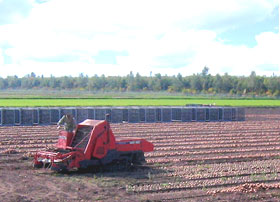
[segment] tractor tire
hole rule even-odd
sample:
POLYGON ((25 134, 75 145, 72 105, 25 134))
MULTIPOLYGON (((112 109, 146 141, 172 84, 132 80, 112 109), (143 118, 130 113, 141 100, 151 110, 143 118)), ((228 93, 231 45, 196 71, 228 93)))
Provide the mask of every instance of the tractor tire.
POLYGON ((41 162, 38 162, 38 163, 33 162, 32 166, 34 167, 32 168, 41 168, 45 165, 41 162))
POLYGON ((144 154, 141 150, 141 152, 138 152, 133 155, 133 157, 132 161, 133 165, 141 165, 145 164, 146 161, 145 160, 144 154))

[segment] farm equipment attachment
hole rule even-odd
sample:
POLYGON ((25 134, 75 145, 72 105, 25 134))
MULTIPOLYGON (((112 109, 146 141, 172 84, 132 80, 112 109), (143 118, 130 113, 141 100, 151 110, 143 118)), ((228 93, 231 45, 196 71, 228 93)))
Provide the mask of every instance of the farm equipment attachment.
POLYGON ((55 146, 55 149, 51 151, 39 151, 34 156, 33 166, 36 168, 48 167, 59 172, 66 172, 71 170, 87 168, 100 168, 108 166, 115 168, 128 168, 133 165, 140 165, 146 162, 145 161, 144 152, 152 152, 154 147, 153 144, 144 139, 116 139, 107 120, 94 120, 88 119, 77 125, 75 132, 71 133, 72 132, 60 131, 59 134, 58 142, 55 146))

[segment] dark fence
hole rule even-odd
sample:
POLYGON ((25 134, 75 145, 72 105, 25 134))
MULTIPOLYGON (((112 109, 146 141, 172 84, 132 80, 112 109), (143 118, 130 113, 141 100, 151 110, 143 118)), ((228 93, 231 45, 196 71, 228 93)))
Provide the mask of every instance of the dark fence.
POLYGON ((113 123, 119 123, 128 122, 132 123, 145 122, 169 122, 176 121, 185 122, 198 121, 202 122, 207 121, 244 121, 246 108, 220 107, 207 107, 201 106, 203 107, 70 107, 30 108, 0 108, 0 125, 45 125, 56 124, 63 115, 68 114, 72 114, 78 122, 88 119, 104 120, 106 114, 110 114, 109 121, 113 123))

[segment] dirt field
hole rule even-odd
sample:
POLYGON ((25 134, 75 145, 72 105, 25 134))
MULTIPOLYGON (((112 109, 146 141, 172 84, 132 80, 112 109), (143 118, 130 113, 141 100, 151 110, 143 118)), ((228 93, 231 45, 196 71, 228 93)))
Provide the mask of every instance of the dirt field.
POLYGON ((57 131, 55 126, 40 126, 0 127, 0 201, 131 201, 246 201, 280 201, 280 187, 278 183, 280 179, 280 121, 266 120, 258 121, 230 122, 154 123, 126 124, 110 124, 116 136, 121 137, 142 137, 154 143, 156 151, 145 154, 148 165, 125 171, 95 173, 91 172, 83 173, 73 172, 69 174, 58 174, 46 169, 32 169, 32 153, 55 143, 57 139, 57 131))

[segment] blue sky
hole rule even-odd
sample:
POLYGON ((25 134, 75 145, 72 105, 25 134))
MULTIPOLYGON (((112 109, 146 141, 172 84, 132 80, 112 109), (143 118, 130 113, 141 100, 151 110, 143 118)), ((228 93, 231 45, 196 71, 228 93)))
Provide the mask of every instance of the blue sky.
POLYGON ((100 1, 86 0, 0 0, 0 78, 12 75, 24 76, 33 72, 37 75, 51 76, 49 75, 60 76, 69 75, 76 76, 82 73, 86 75, 127 75, 131 71, 145 75, 160 73, 170 75, 188 75, 201 72, 204 66, 210 67, 210 74, 249 75, 253 70, 259 75, 280 75, 279 63, 280 42, 279 33, 279 0, 140 0, 104 0, 100 1))

